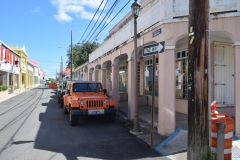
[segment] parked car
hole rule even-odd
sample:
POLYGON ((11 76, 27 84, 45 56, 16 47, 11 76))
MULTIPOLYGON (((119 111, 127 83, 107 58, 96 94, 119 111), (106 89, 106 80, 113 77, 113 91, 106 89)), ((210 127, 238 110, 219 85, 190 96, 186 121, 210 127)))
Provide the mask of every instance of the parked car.
POLYGON ((48 85, 52 82, 50 80, 46 80, 45 83, 45 85, 48 85))
POLYGON ((63 106, 63 97, 67 91, 66 92, 66 87, 68 83, 72 82, 76 82, 80 80, 63 80, 65 81, 61 81, 58 89, 57 90, 58 104, 59 102, 61 109, 63 106))
POLYGON ((102 89, 102 85, 100 82, 86 81, 80 81, 76 82, 71 82, 66 85, 67 93, 63 96, 64 108, 63 106, 64 112, 65 114, 69 113, 69 122, 71 126, 73 126, 77 125, 79 116, 89 116, 104 115, 106 119, 110 122, 114 122, 115 121, 116 113, 116 107, 115 109, 116 104, 115 100, 109 99, 106 95, 106 89, 102 89))

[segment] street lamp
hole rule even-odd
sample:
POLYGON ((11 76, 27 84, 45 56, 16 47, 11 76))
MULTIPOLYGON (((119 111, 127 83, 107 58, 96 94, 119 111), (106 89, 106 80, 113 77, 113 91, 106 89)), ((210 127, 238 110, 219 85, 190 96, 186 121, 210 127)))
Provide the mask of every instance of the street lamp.
MULTIPOLYGON (((72 29, 71 32, 71 69, 70 73, 71 79, 69 80, 72 80, 72 76, 73 62, 73 54, 72 41, 72 29)), ((59 46, 58 46, 58 48, 64 48, 59 46)), ((66 49, 66 48, 65 47, 65 49, 66 49)))
POLYGON ((132 133, 136 135, 137 135, 141 134, 140 127, 139 128, 138 113, 138 102, 137 85, 137 20, 139 12, 141 5, 137 2, 139 1, 135 0, 135 2, 131 5, 133 18, 134 18, 134 53, 135 57, 134 62, 134 79, 136 83, 135 84, 134 90, 135 96, 134 100, 135 98, 134 115, 134 127, 132 131, 130 132, 132 133))

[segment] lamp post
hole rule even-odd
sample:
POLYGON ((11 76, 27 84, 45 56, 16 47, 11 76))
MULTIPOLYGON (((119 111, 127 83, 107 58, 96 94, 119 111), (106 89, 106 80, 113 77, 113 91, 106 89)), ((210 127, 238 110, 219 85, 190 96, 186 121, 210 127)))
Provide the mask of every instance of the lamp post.
POLYGON ((141 134, 140 127, 139 128, 138 113, 138 104, 137 83, 137 20, 139 12, 141 5, 137 2, 139 1, 135 0, 135 2, 131 5, 133 18, 134 18, 134 53, 135 57, 134 62, 134 77, 135 85, 134 89, 135 97, 134 115, 134 127, 132 131, 130 132, 136 135, 141 134))
MULTIPOLYGON (((69 80, 72 80, 72 75, 73 61, 73 55, 72 42, 72 29, 71 31, 71 46, 70 44, 71 50, 71 63, 70 76, 71 79, 69 80)), ((58 46, 58 48, 63 48, 63 47, 58 46)), ((61 64, 62 62, 62 56, 61 58, 61 64)), ((65 48, 63 49, 65 49, 68 50, 65 48)))

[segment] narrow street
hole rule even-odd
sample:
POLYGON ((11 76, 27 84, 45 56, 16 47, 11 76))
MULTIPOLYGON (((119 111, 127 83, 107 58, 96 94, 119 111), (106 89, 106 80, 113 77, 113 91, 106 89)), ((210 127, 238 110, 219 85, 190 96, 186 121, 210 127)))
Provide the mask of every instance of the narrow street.
POLYGON ((119 116, 115 123, 107 123, 102 117, 84 118, 79 118, 79 122, 78 126, 73 127, 69 125, 68 116, 63 113, 63 109, 59 107, 55 93, 55 90, 46 88, 47 87, 44 86, 28 90, 12 98, 0 103, 0 135, 1 139, 0 144, 0 159, 7 160, 28 160, 32 159, 41 160, 48 160, 52 159, 56 160, 73 159, 121 159, 125 160, 130 159, 168 159, 162 156, 158 152, 151 148, 147 143, 133 135, 129 131, 129 129, 124 126, 124 123, 119 116))

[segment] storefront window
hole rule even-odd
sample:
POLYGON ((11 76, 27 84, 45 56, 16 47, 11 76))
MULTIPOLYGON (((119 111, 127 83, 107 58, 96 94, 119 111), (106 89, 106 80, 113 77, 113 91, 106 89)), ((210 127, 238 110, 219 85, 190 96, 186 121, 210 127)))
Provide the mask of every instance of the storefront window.
POLYGON ((127 70, 126 66, 122 66, 124 67, 120 67, 119 70, 119 92, 127 92, 127 70))
POLYGON ((188 58, 187 60, 188 52, 186 51, 176 52, 176 60, 175 64, 176 70, 175 68, 176 83, 175 88, 176 98, 179 99, 188 99, 188 92, 187 88, 188 82, 188 58))
MULTIPOLYGON (((144 74, 145 78, 144 81, 145 85, 144 83, 145 89, 145 95, 152 95, 153 91, 152 90, 153 79, 152 81, 153 77, 152 79, 153 75, 153 70, 152 59, 148 60, 146 60, 145 63, 145 69, 144 74)), ((156 59, 156 63, 155 76, 155 81, 154 79, 155 85, 155 96, 158 96, 158 64, 157 66, 158 59, 156 59)))

